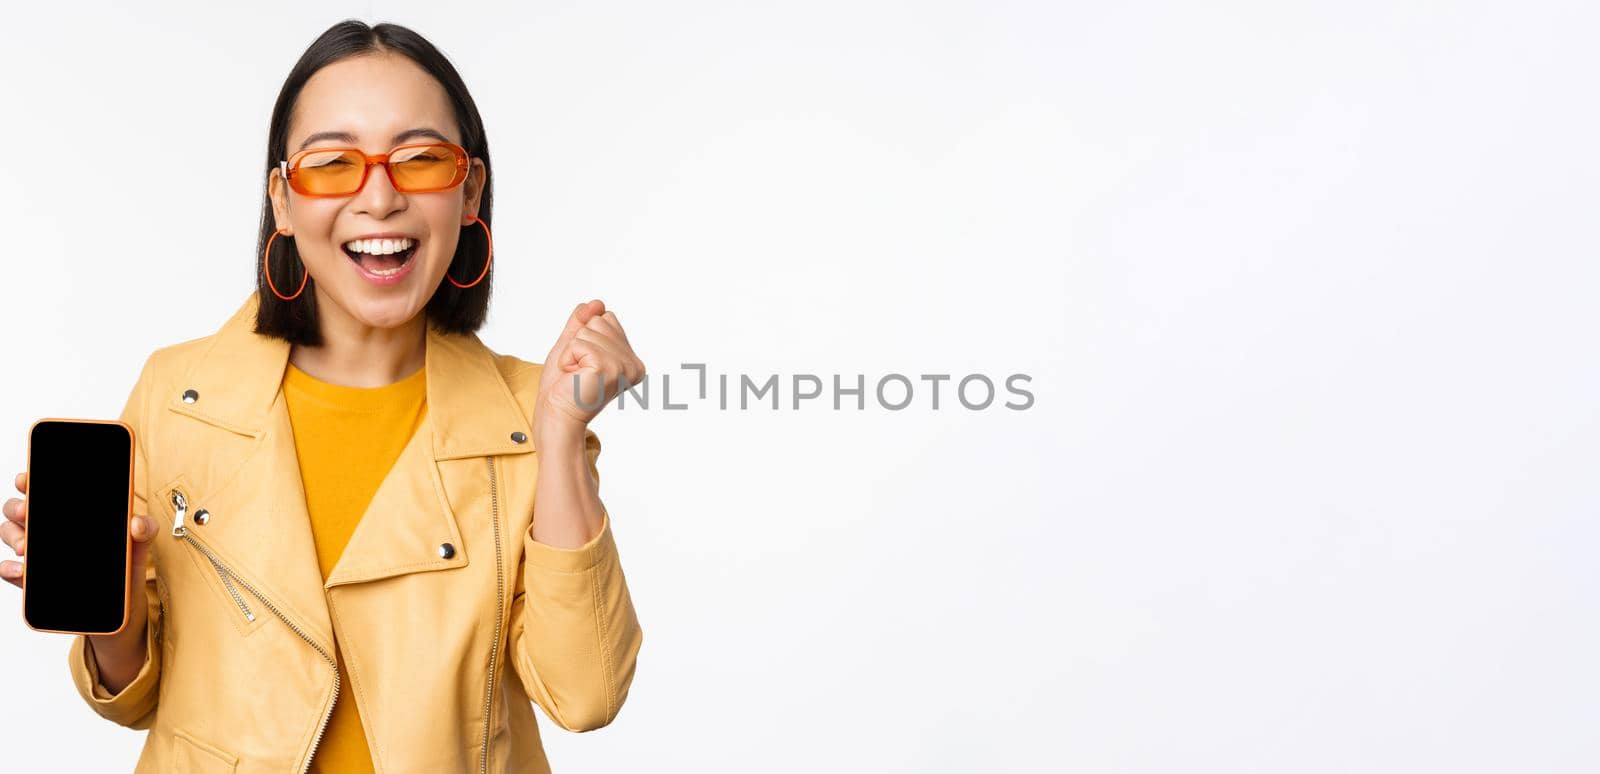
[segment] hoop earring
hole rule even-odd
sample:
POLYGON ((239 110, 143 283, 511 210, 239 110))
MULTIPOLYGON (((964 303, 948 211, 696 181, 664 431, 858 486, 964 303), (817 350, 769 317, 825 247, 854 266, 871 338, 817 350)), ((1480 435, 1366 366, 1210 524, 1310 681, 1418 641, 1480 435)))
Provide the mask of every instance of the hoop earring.
POLYGON ((483 227, 488 241, 487 255, 483 269, 478 277, 470 283, 463 285, 452 278, 447 267, 446 278, 457 287, 463 289, 472 287, 479 283, 486 275, 492 260, 492 236, 486 223, 474 215, 469 215, 472 221, 483 227))
POLYGON ((278 229, 269 238, 263 257, 263 267, 269 287, 278 298, 285 301, 291 301, 298 297, 304 289, 309 278, 309 272, 302 263, 303 275, 302 282, 299 289, 292 296, 284 296, 276 288, 270 273, 270 263, 268 259, 272 242, 278 235, 288 233, 283 229, 278 229))

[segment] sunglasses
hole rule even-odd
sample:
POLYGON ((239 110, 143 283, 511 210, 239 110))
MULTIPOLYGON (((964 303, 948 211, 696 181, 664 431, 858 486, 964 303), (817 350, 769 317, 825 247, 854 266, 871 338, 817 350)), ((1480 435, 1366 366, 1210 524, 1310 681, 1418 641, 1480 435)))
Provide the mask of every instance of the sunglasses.
POLYGON ((292 190, 309 197, 337 197, 354 195, 362 189, 373 166, 383 166, 395 190, 404 193, 438 192, 451 189, 464 182, 470 167, 470 159, 464 147, 450 143, 424 143, 398 146, 383 154, 371 155, 357 148, 316 148, 299 151, 280 163, 280 171, 292 190))

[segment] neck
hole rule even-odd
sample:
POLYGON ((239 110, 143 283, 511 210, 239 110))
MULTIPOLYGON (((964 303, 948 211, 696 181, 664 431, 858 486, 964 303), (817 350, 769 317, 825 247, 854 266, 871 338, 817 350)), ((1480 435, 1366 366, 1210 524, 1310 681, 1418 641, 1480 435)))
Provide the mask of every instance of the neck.
POLYGON ((331 300, 319 297, 318 314, 323 341, 321 346, 309 347, 296 344, 291 347, 289 359, 297 368, 322 381, 351 387, 378 387, 393 383, 413 374, 425 364, 426 316, 424 312, 395 327, 374 326, 353 317, 331 300))

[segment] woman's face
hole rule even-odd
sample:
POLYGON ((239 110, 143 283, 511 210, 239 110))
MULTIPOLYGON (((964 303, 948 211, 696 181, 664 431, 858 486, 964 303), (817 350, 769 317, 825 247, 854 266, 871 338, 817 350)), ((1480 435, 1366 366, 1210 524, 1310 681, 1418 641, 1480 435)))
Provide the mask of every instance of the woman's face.
MULTIPOLYGON (((462 227, 481 228, 466 217, 477 214, 486 171, 483 161, 473 157, 467 180, 452 190, 423 193, 398 193, 381 167, 372 167, 362 189, 352 196, 332 198, 306 197, 288 188, 276 166, 269 175, 268 186, 278 229, 290 229, 278 242, 290 237, 314 282, 318 310, 324 315, 342 313, 358 324, 384 328, 399 327, 419 315, 441 282, 457 247, 462 227), (417 241, 413 256, 397 281, 373 281, 345 248, 350 241, 381 232, 400 234, 417 241)), ((323 68, 310 78, 299 96, 289 121, 287 156, 305 147, 357 147, 369 154, 381 154, 400 144, 445 140, 460 145, 462 141, 447 94, 438 82, 408 58, 391 53, 354 56, 323 68), (317 137, 325 133, 347 133, 349 137, 317 137), (430 130, 438 135, 426 133, 400 136, 413 130, 430 130)), ((290 294, 299 283, 273 277, 281 293, 290 294)), ((477 275, 462 272, 457 281, 468 282, 477 275)), ((481 263, 468 268, 481 271, 481 263)))

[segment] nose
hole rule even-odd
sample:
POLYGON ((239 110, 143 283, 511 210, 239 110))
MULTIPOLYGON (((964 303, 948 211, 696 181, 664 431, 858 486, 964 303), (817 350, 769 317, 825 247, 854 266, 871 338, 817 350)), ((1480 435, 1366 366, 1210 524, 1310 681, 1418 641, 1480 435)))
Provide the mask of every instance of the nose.
POLYGON ((395 211, 404 210, 406 203, 405 196, 394 188, 383 165, 377 164, 369 168, 369 172, 361 190, 355 196, 352 205, 355 212, 370 215, 376 219, 383 219, 395 211))

